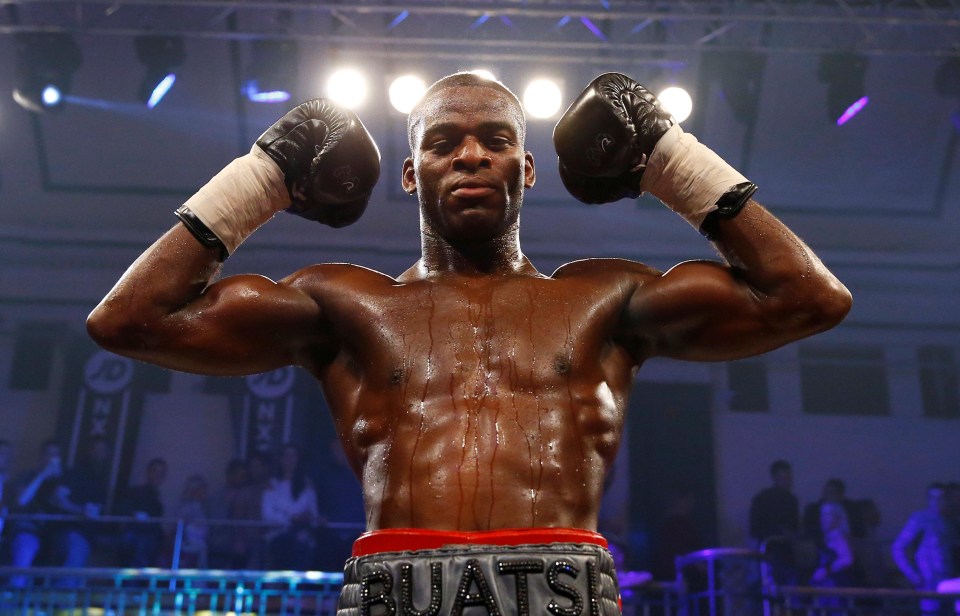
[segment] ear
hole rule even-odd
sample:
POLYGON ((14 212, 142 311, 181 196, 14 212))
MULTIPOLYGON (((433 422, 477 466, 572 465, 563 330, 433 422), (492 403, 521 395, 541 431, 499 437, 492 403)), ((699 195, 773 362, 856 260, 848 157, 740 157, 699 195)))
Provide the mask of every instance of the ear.
POLYGON ((530 188, 534 186, 536 179, 536 174, 534 160, 532 153, 528 151, 524 155, 525 160, 524 165, 524 184, 525 188, 530 188))
POLYGON ((402 189, 409 194, 413 194, 416 190, 416 182, 413 158, 409 157, 403 160, 401 180, 402 189))

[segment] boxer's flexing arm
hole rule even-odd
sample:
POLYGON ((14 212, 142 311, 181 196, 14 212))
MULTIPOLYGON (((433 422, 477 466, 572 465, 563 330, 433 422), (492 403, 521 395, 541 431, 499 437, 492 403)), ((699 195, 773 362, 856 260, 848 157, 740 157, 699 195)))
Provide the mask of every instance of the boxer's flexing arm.
POLYGON ((718 222, 713 235, 714 243, 726 259, 728 264, 700 261, 681 263, 658 277, 638 283, 629 301, 625 324, 632 334, 641 337, 651 354, 689 360, 729 360, 762 353, 832 327, 841 321, 850 308, 850 294, 800 239, 763 207, 751 199, 736 217, 718 222))
POLYGON ((250 153, 233 161, 176 212, 183 221, 142 254, 88 318, 88 331, 99 344, 116 352, 177 369, 212 374, 246 374, 306 361, 305 349, 316 351, 325 339, 318 300, 302 289, 321 287, 318 268, 307 268, 278 283, 256 275, 233 276, 213 283, 223 259, 259 226, 282 209, 334 227, 350 224, 361 216, 379 174, 379 151, 356 116, 322 101, 309 101, 289 112, 260 137, 250 153))
POLYGON ((572 195, 587 203, 603 203, 650 192, 712 240, 728 263, 686 262, 658 276, 645 271, 636 271, 624 316, 625 333, 636 338, 644 354, 696 360, 726 360, 760 353, 836 325, 850 309, 850 294, 795 234, 751 198, 757 187, 690 135, 683 132, 647 89, 620 73, 609 73, 596 78, 563 115, 554 132, 561 177, 572 195))
POLYGON ((279 282, 255 275, 232 276, 211 283, 221 266, 217 249, 203 247, 183 225, 178 224, 142 254, 88 317, 87 328, 93 339, 103 347, 117 353, 178 370, 208 374, 233 375, 256 373, 293 363, 303 363, 302 352, 324 342, 320 307, 316 301, 298 287, 303 277, 297 275, 279 282))

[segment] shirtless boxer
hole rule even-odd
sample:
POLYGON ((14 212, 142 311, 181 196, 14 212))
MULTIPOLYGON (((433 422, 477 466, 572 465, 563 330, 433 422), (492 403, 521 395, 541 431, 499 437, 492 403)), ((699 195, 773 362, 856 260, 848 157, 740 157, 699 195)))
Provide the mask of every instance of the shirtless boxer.
POLYGON ((253 274, 216 279, 223 258, 276 212, 285 209, 336 226, 356 220, 376 179, 377 151, 359 121, 325 103, 307 103, 281 118, 246 156, 236 160, 177 211, 185 224, 177 224, 139 257, 89 317, 88 329, 96 341, 111 351, 178 370, 221 375, 244 375, 296 364, 311 372, 321 384, 346 455, 362 484, 368 531, 356 543, 340 603, 342 614, 461 614, 467 607, 498 614, 552 613, 556 616, 616 613, 616 581, 603 539, 596 531, 603 479, 617 452, 634 375, 646 359, 727 360, 758 354, 835 326, 850 309, 850 294, 799 238, 750 197, 755 187, 675 124, 645 89, 618 73, 601 76, 572 104, 554 132, 564 183, 581 201, 600 203, 649 191, 708 235, 726 262, 685 262, 665 272, 622 259, 573 261, 549 275, 539 272, 519 248, 519 218, 524 191, 536 181, 533 155, 524 151, 525 119, 518 99, 502 85, 467 73, 437 81, 407 120, 411 154, 403 163, 402 187, 419 198, 422 258, 396 278, 350 264, 310 265, 277 282, 253 274))

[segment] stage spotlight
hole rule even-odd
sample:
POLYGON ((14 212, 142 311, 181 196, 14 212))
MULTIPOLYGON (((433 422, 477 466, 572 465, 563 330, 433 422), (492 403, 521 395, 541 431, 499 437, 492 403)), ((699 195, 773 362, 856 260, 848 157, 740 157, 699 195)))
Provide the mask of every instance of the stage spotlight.
POLYGON ((82 54, 77 44, 70 35, 63 33, 22 33, 15 36, 15 43, 17 54, 17 63, 13 99, 26 110, 39 113, 49 109, 57 109, 62 106, 64 98, 70 91, 73 74, 82 65, 82 54))
POLYGON ((360 71, 350 68, 342 68, 334 72, 327 81, 327 95, 335 102, 349 109, 356 109, 365 101, 368 88, 366 79, 360 71))
POLYGON ((560 108, 562 96, 560 88, 553 80, 541 78, 531 81, 526 88, 523 95, 523 105, 527 112, 534 118, 545 119, 554 116, 560 108))
POLYGON ((686 90, 680 87, 672 86, 663 90, 657 97, 663 106, 674 118, 676 122, 681 123, 689 117, 692 111, 692 98, 686 90))
POLYGON ((251 47, 251 61, 247 71, 243 86, 244 92, 251 102, 264 103, 284 102, 289 100, 297 82, 299 62, 299 51, 296 42, 285 40, 268 40, 253 41, 251 47))
POLYGON ((421 99, 425 93, 427 87, 423 79, 413 75, 404 75, 394 80, 389 88, 389 99, 393 107, 398 111, 405 114, 409 113, 412 109, 421 99))
POLYGON ((138 89, 138 99, 152 109, 159 103, 172 87, 176 79, 175 69, 182 65, 185 58, 184 42, 182 37, 149 35, 141 35, 134 39, 135 49, 138 59, 145 67, 145 73, 138 89))
POLYGON ((870 101, 865 92, 865 79, 868 62, 867 58, 858 54, 847 52, 836 52, 821 56, 818 69, 818 77, 821 82, 827 84, 827 108, 830 119, 838 125, 843 125, 863 109, 870 101))

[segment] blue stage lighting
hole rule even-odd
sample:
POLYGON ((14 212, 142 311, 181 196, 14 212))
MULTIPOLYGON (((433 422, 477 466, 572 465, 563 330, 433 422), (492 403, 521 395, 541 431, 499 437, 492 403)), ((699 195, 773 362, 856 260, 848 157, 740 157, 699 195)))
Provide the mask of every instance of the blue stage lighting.
POLYGON ((37 113, 52 109, 60 108, 71 87, 73 74, 82 65, 82 56, 79 48, 71 36, 64 33, 23 33, 15 37, 17 56, 16 80, 13 95, 14 100, 25 109, 37 113))
POLYGON ((146 103, 148 108, 152 109, 160 102, 173 86, 176 80, 176 74, 170 73, 163 78, 152 91, 146 103))
POLYGON ((260 40, 252 42, 250 63, 247 69, 242 91, 251 102, 262 103, 270 103, 285 102, 291 98, 297 82, 299 58, 299 50, 295 41, 281 40, 260 40))
POLYGON ((818 71, 818 77, 821 82, 827 84, 827 108, 830 119, 839 126, 846 123, 864 108, 869 100, 866 94, 865 79, 869 59, 861 55, 848 52, 837 52, 821 55, 818 71))
POLYGON ((869 96, 863 96, 847 108, 841 116, 837 119, 836 123, 839 127, 844 124, 852 118, 864 108, 869 103, 869 96))
POLYGON ((175 70, 181 66, 185 59, 184 41, 181 37, 150 35, 143 35, 136 38, 134 42, 137 55, 139 60, 145 67, 145 73, 138 90, 138 99, 151 109, 155 107, 171 89, 176 79, 175 70))

